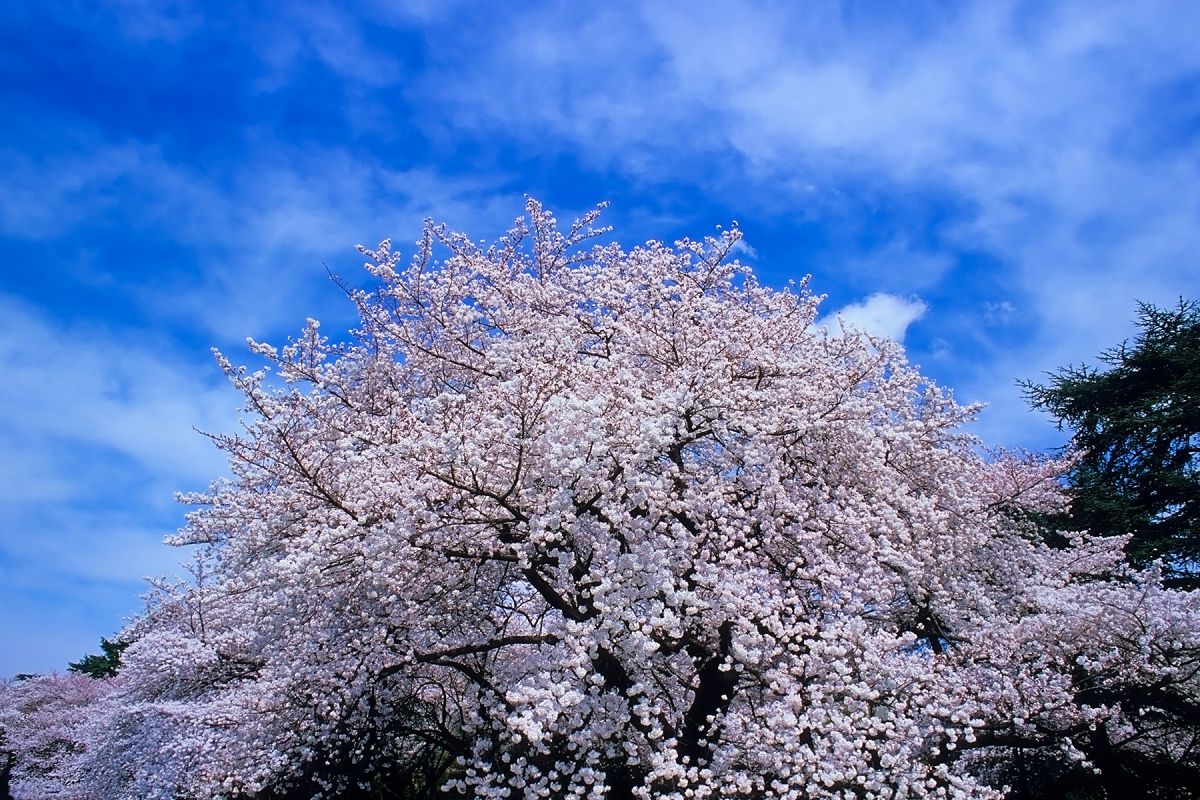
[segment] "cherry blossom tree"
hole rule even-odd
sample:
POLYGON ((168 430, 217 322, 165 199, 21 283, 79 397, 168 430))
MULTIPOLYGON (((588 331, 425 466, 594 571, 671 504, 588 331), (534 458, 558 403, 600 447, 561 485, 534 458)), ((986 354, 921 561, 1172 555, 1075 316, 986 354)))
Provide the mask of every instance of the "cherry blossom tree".
POLYGON ((0 800, 47 800, 51 798, 87 797, 87 793, 78 789, 81 777, 75 770, 88 748, 93 714, 103 700, 115 687, 117 683, 77 674, 52 674, 0 682, 0 800))
POLYGON ((256 371, 219 361, 246 399, 245 431, 215 439, 231 458, 233 476, 203 495, 176 543, 197 546, 194 581, 156 585, 145 614, 124 633, 122 687, 95 724, 100 743, 84 756, 93 791, 104 797, 413 797, 446 786, 476 798, 995 798, 1020 789, 1014 766, 1033 756, 1064 773, 1104 776, 1095 744, 1195 762, 1183 728, 1157 725, 1156 700, 1122 704, 1131 687, 1154 688, 1196 702, 1200 615, 1195 596, 1163 589, 1156 574, 1122 566, 1122 541, 1069 534, 1069 546, 1049 548, 1031 520, 1061 507, 1059 461, 984 450, 960 428, 974 415, 910 366, 895 342, 813 326, 819 300, 802 283, 778 292, 729 258, 740 233, 633 248, 592 244, 596 212, 560 232, 551 213, 530 201, 525 219, 489 248, 430 224, 409 267, 386 241, 367 254, 375 289, 351 292, 362 322, 349 343, 330 342, 314 320, 286 347, 250 343, 268 365, 256 371))

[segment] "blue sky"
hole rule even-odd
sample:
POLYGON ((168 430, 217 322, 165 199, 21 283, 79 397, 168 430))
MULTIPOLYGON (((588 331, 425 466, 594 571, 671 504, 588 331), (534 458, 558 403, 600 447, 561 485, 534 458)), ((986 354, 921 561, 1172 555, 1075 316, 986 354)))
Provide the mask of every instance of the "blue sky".
POLYGON ((747 237, 742 256, 773 286, 811 273, 827 309, 904 339, 912 360, 963 400, 991 403, 976 428, 989 444, 1044 449, 1064 440, 1048 421, 1027 411, 1015 381, 1086 359, 1130 335, 1136 299, 1163 304, 1200 295, 1200 8, 1187 2, 723 3, 496 4, 431 1, 345 3, 9 2, 0 13, 0 485, 0 674, 56 669, 92 650, 138 608, 143 576, 175 572, 183 554, 159 543, 183 522, 173 492, 200 489, 224 470, 223 458, 195 430, 233 430, 239 402, 211 361, 212 345, 240 359, 246 336, 279 342, 314 315, 332 332, 352 324, 352 310, 326 270, 360 280, 358 243, 413 242, 426 215, 480 238, 501 234, 530 193, 567 218, 604 199, 613 202, 606 218, 624 243, 703 235, 736 218, 747 237))

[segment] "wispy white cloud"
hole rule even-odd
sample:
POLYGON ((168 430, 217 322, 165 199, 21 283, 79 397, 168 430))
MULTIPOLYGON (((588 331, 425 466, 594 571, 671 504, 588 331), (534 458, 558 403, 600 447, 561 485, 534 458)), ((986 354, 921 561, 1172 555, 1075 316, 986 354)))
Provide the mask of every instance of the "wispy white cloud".
MULTIPOLYGON (((0 567, 12 573, 0 585, 2 617, 41 594, 43 607, 79 602, 107 619, 105 631, 92 630, 86 640, 71 640, 72 649, 9 651, 0 661, 0 675, 19 669, 46 669, 94 645, 94 637, 120 627, 120 616, 133 610, 140 577, 168 572, 180 556, 160 542, 182 522, 182 510, 171 501, 176 490, 201 489, 224 470, 224 457, 193 426, 216 432, 233 428, 238 399, 210 366, 191 362, 133 332, 60 322, 20 301, 0 295, 0 402, 6 410, 0 425, 0 567)), ((32 649, 45 620, 17 617, 15 613, 3 626, 32 649)))
MULTIPOLYGON (((201 29, 206 21, 201 5, 193 0, 112 0, 89 11, 94 14, 110 15, 123 35, 134 43, 161 42, 174 44, 201 29)), ((82 10, 76 7, 73 12, 78 14, 82 10)))
POLYGON ((984 306, 984 318, 989 324, 998 325, 1008 325, 1015 319, 1019 312, 1016 306, 1011 302, 1007 300, 987 301, 984 306))
POLYGON ((146 155, 143 147, 128 145, 83 152, 72 150, 51 156, 35 156, 13 150, 0 151, 0 168, 7 177, 0 185, 0 234, 14 238, 38 240, 55 236, 85 221, 92 222, 118 204, 119 178, 139 172, 145 164, 146 155))
POLYGON ((816 266, 826 274, 836 274, 855 287, 872 288, 887 292, 922 292, 938 285, 957 265, 954 254, 943 249, 935 250, 912 241, 911 237, 901 234, 877 246, 865 247, 854 253, 840 252, 824 256, 816 266))
POLYGON ((342 5, 320 2, 307 2, 291 8, 283 4, 288 24, 281 25, 274 19, 259 20, 253 44, 265 69, 256 86, 262 91, 270 91, 287 85, 296 70, 303 67, 308 59, 314 59, 354 87, 374 87, 387 85, 399 81, 404 75, 402 64, 395 54, 370 43, 364 35, 364 21, 346 12, 342 5))
MULTIPOLYGON (((206 439, 194 432, 193 426, 213 430, 227 429, 236 401, 234 393, 225 387, 216 370, 206 364, 189 362, 170 350, 154 350, 154 344, 135 332, 98 329, 92 326, 57 323, 23 303, 0 295, 0 370, 6 377, 0 384, 0 403, 6 410, 1 426, 6 450, 0 462, 21 464, 23 452, 37 452, 44 460, 47 444, 67 443, 100 447, 124 458, 149 473, 192 482, 219 469, 222 462, 206 439)), ((3 486, 6 502, 15 502, 28 491, 19 475, 3 486)), ((36 473, 27 472, 28 479, 37 479, 36 473)))
POLYGON ((872 257, 859 250, 824 269, 856 272, 855 287, 953 294, 961 281, 991 281, 1019 300, 1027 327, 1006 373, 999 364, 967 357, 988 334, 988 318, 978 313, 972 332, 947 330, 942 340, 958 353, 961 383, 996 403, 990 414, 1027 414, 1010 389, 1014 379, 1088 356, 1128 335, 1135 298, 1160 303, 1200 291, 1194 255, 1200 245, 1200 146, 1194 121, 1159 122, 1179 102, 1195 108, 1194 76, 1200 72, 1200 51, 1194 41, 1200 8, 1179 2, 1087 3, 1069 1, 1032 5, 1014 2, 906 6, 904 10, 759 4, 732 14, 722 3, 696 3, 683 15, 660 6, 610 7, 579 20, 543 11, 511 19, 473 55, 473 67, 455 63, 457 81, 437 72, 426 77, 426 90, 447 93, 458 125, 473 131, 498 131, 585 154, 593 163, 615 164, 635 181, 691 180, 714 194, 748 183, 758 189, 738 193, 767 212, 793 213, 836 226, 848 183, 916 205, 926 191, 951 200, 956 208, 937 229, 937 249, 900 241, 872 257), (954 269, 953 252, 986 255, 966 272, 954 269), (899 281, 908 254, 912 281, 899 281))
POLYGON ((737 240, 731 249, 731 253, 735 256, 751 259, 757 259, 759 255, 757 249, 743 238, 737 240))
POLYGON ((840 324, 876 336, 885 337, 901 343, 909 327, 923 316, 928 309, 927 304, 916 296, 907 298, 885 293, 874 293, 859 302, 847 305, 828 316, 819 319, 816 324, 822 327, 835 328, 840 324))
MULTIPOLYGON (((373 245, 385 237, 395 237, 400 250, 419 235, 423 218, 432 217, 463 230, 501 231, 521 206, 520 195, 504 190, 495 176, 447 176, 428 166, 395 171, 341 149, 328 149, 266 159, 257 174, 224 191, 208 184, 210 214, 229 221, 223 229, 197 223, 188 237, 202 255, 203 285, 183 294, 184 310, 201 320, 212 333, 226 341, 275 337, 299 327, 306 316, 318 316, 340 324, 351 324, 352 307, 328 279, 329 270, 354 282, 359 279, 362 260, 354 245, 373 245)), ((170 307, 181 295, 174 293, 153 298, 158 305, 170 307)))
POLYGON ((423 218, 434 217, 459 229, 500 233, 522 206, 522 194, 504 189, 502 175, 444 175, 431 164, 393 170, 372 157, 338 147, 300 148, 266 140, 255 146, 263 152, 254 169, 228 175, 207 173, 192 164, 173 161, 157 145, 131 140, 115 143, 87 129, 72 131, 69 150, 40 155, 12 151, 0 152, 0 168, 9 178, 0 184, 0 236, 52 243, 107 220, 169 242, 187 263, 124 265, 125 290, 152 315, 179 320, 205 331, 214 345, 236 343, 248 336, 267 338, 298 328, 306 316, 333 315, 337 322, 349 322, 350 305, 327 278, 330 270, 357 280, 361 260, 354 246, 396 236, 399 247, 419 235, 423 218))

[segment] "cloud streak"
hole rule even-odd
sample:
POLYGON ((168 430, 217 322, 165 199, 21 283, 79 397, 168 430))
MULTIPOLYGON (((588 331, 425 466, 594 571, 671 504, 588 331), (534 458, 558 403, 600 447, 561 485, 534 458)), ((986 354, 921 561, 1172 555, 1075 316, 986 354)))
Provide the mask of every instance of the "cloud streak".
POLYGON ((826 317, 818 320, 816 324, 820 327, 833 328, 839 324, 850 329, 902 342, 909 327, 923 316, 928 309, 927 303, 915 297, 906 298, 884 293, 875 293, 858 302, 848 305, 838 310, 832 318, 826 317))
POLYGON ((683 16, 658 7, 607 9, 577 25, 588 46, 581 54, 571 38, 554 35, 568 22, 545 12, 508 20, 528 35, 494 37, 464 78, 427 77, 427 88, 448 86, 459 124, 480 132, 502 129, 587 153, 598 163, 616 163, 630 179, 654 184, 706 164, 695 180, 714 194, 730 190, 758 214, 788 211, 837 229, 846 217, 890 203, 900 208, 891 240, 876 244, 853 232, 827 256, 817 283, 848 263, 859 289, 921 290, 931 305, 932 320, 954 322, 939 344, 958 364, 955 375, 972 399, 997 399, 996 414, 1025 414, 1024 403, 1010 391, 1014 379, 1084 358, 1129 334, 1134 298, 1163 304, 1197 290, 1193 255, 1200 243, 1200 183, 1195 82, 1200 56, 1192 38, 1200 11, 1180 3, 1064 4, 981 3, 950 8, 923 3, 896 13, 869 13, 853 2, 833 10, 760 4, 735 15, 719 4, 696 4, 683 16), (944 306, 968 284, 976 288, 975 306, 1019 302, 1026 311, 1025 342, 996 340, 982 315, 947 314, 944 306), (911 235, 913 212, 933 201, 949 204, 923 242, 911 235), (1014 348, 1010 358, 971 365, 982 339, 985 347, 1014 348), (624 25, 606 25, 606 15, 628 17, 624 25), (680 131, 687 131, 688 148, 678 147, 680 131))
POLYGON ((177 489, 202 488, 224 470, 224 458, 193 426, 219 431, 231 429, 236 400, 212 370, 182 361, 166 347, 158 350, 129 332, 60 323, 10 297, 0 296, 0 402, 7 411, 0 423, 0 570, 8 575, 0 584, 0 608, 5 609, 2 631, 7 641, 26 643, 0 654, 0 674, 63 666, 68 655, 76 659, 96 636, 120 627, 122 617, 133 610, 141 576, 168 572, 181 555, 161 544, 162 537, 174 530, 180 513, 170 500, 177 489), (47 616, 75 630, 80 608, 89 608, 103 627, 86 638, 63 639, 61 630, 47 630, 47 616), (44 616, 20 613, 35 600, 44 616))

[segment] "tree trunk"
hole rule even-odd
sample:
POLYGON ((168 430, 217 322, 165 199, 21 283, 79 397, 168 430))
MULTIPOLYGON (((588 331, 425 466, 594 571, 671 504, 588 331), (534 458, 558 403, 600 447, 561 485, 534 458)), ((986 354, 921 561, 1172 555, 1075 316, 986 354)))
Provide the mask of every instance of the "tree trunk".
POLYGON ((0 756, 0 800, 14 800, 11 790, 11 774, 16 760, 14 755, 10 753, 2 753, 0 756))

